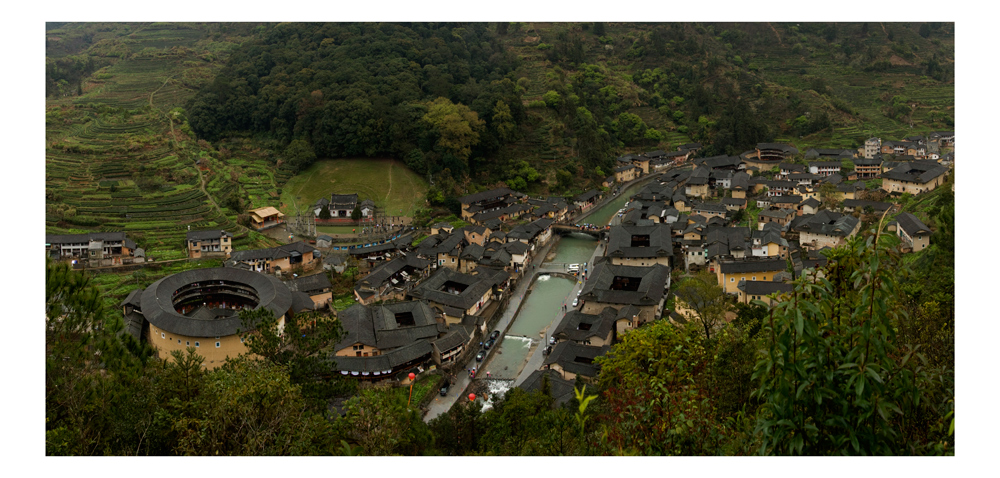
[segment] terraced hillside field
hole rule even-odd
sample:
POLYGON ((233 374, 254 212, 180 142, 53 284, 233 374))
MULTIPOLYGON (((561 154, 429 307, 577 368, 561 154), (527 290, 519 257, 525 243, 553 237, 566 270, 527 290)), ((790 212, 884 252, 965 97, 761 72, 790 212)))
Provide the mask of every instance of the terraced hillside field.
POLYGON ((286 214, 295 214, 297 207, 304 212, 320 198, 332 194, 359 194, 359 200, 372 199, 378 207, 385 208, 386 214, 395 215, 412 216, 415 210, 423 205, 428 188, 427 181, 416 174, 399 161, 387 159, 333 159, 317 161, 304 171, 288 180, 283 188, 281 198, 281 210, 286 214))
MULTIPOLYGON (((79 95, 48 98, 46 129, 46 232, 58 234, 94 231, 124 231, 157 260, 183 257, 185 232, 190 229, 222 228, 238 236, 237 246, 251 236, 246 229, 236 223, 237 211, 222 208, 216 190, 202 187, 217 177, 229 177, 230 166, 224 161, 209 161, 219 155, 209 144, 191 139, 181 106, 196 93, 198 78, 210 77, 222 64, 206 60, 205 31, 197 25, 135 24, 114 38, 128 49, 109 59, 96 47, 83 53, 112 62, 81 82, 79 95)), ((257 157, 241 158, 242 150, 235 150, 228 160, 245 165, 247 181, 256 179, 257 157)), ((88 28, 85 24, 63 28, 88 28)), ((265 189, 276 190, 272 181, 265 189)), ((53 29, 49 35, 63 34, 53 29)), ((101 32, 111 38, 114 32, 101 32)))

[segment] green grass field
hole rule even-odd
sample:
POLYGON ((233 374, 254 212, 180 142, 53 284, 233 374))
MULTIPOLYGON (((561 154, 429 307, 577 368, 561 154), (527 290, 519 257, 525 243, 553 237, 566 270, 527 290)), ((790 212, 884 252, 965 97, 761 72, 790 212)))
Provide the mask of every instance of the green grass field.
POLYGON ((318 161, 304 171, 289 179, 282 189, 281 201, 282 205, 281 210, 286 214, 294 214, 297 206, 304 211, 320 198, 332 194, 348 194, 357 193, 360 200, 371 199, 389 215, 400 215, 412 217, 413 212, 424 203, 428 186, 426 180, 418 176, 399 161, 388 159, 334 159, 318 161))

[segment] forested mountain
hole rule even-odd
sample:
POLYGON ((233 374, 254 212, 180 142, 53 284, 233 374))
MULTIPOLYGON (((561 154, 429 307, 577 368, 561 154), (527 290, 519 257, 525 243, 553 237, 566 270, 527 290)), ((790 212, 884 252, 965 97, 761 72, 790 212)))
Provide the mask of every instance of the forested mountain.
POLYGON ((469 175, 468 159, 490 156, 512 137, 513 125, 524 121, 525 113, 511 75, 518 59, 505 50, 487 24, 279 24, 268 29, 259 40, 247 43, 229 59, 227 66, 212 84, 201 90, 189 106, 189 121, 197 134, 213 142, 225 136, 248 134, 275 139, 285 144, 304 139, 317 157, 372 156, 411 158, 407 163, 419 173, 450 169, 456 176, 469 175))
POLYGON ((285 158, 299 168, 315 157, 390 156, 405 160, 417 173, 435 176, 448 169, 439 191, 448 196, 498 181, 512 181, 536 192, 568 192, 572 182, 557 182, 558 172, 597 181, 609 172, 613 157, 627 151, 670 149, 692 140, 705 144, 704 155, 740 153, 763 141, 795 142, 803 151, 809 147, 856 147, 871 135, 903 135, 953 127, 953 24, 813 23, 773 23, 721 24, 703 23, 514 23, 296 24, 266 25, 258 38, 244 43, 231 57, 222 73, 189 103, 188 116, 195 133, 211 142, 236 135, 274 141, 287 148, 285 158))

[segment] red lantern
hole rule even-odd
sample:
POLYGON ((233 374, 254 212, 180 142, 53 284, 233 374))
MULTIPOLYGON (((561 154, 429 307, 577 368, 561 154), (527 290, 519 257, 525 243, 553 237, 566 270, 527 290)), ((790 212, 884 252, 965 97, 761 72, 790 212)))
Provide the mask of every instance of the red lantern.
POLYGON ((415 374, 411 372, 411 373, 408 374, 408 378, 411 380, 413 380, 415 378, 415 374))
POLYGON ((470 401, 475 401, 476 395, 474 393, 470 393, 468 397, 470 401))

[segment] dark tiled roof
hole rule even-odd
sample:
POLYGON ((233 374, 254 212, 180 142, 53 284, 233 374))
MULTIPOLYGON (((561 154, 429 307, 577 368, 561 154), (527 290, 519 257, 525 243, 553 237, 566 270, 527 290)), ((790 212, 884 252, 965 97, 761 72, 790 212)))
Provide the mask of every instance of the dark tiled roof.
POLYGON ((925 184, 942 175, 948 173, 948 168, 940 165, 932 161, 915 161, 911 162, 905 162, 881 175, 882 178, 904 181, 920 184, 925 184))
POLYGON ((592 337, 604 339, 608 338, 612 331, 618 311, 612 307, 606 307, 598 314, 585 314, 576 309, 566 313, 558 328, 551 334, 561 340, 568 340, 578 342, 582 342, 592 337))
POLYGON ((608 346, 599 347, 582 345, 567 341, 564 341, 557 344, 543 362, 546 365, 557 364, 561 366, 565 371, 586 377, 596 377, 600 367, 593 363, 593 359, 604 354, 609 350, 608 346))
POLYGON ((367 275, 358 281, 358 285, 362 285, 372 288, 377 288, 383 285, 398 273, 408 267, 418 270, 424 270, 428 268, 433 261, 423 259, 412 253, 408 253, 397 257, 375 268, 367 275))
POLYGON ((445 352, 468 342, 473 333, 473 329, 458 324, 450 326, 449 332, 437 339, 431 341, 441 352, 445 352))
POLYGON ((794 291, 794 285, 782 282, 762 281, 740 281, 738 288, 743 291, 748 295, 754 295, 765 296, 774 293, 782 294, 794 291))
POLYGON ((673 255, 672 245, 670 241, 670 227, 665 224, 657 224, 650 226, 617 226, 610 228, 608 246, 605 255, 610 257, 631 258, 662 257, 669 257, 673 255), (649 246, 632 246, 632 236, 648 236, 649 246))
POLYGON ((332 287, 332 285, 325 273, 319 273, 293 279, 285 282, 285 284, 290 290, 295 291, 309 293, 319 292, 332 287))
POLYGON ((627 304, 641 306, 658 304, 662 298, 670 279, 670 271, 666 266, 660 265, 641 267, 634 266, 614 265, 607 263, 597 264, 584 286, 581 296, 584 300, 610 304, 627 304), (637 290, 633 291, 612 289, 616 277, 624 277, 640 281, 637 290))
MULTIPOLYGON (((184 286, 194 283, 210 283, 216 281, 228 281, 241 283, 254 289, 259 300, 258 308, 266 308, 279 318, 293 308, 294 295, 281 281, 272 276, 233 268, 215 268, 195 269, 168 276, 153 283, 142 292, 141 300, 143 315, 151 324, 173 333, 193 337, 233 336, 239 330, 245 330, 238 315, 224 316, 210 320, 200 320, 186 317, 175 311, 172 298, 175 291, 184 286)), ((313 303, 309 300, 310 309, 313 303)))
POLYGON ((909 213, 904 212, 895 217, 898 224, 910 237, 921 235, 930 234, 931 232, 930 228, 914 215, 909 213))
POLYGON ((198 231, 189 231, 185 234, 188 241, 197 240, 201 240, 220 239, 223 235, 232 238, 234 235, 223 230, 202 230, 198 231))
POLYGON ((267 259, 273 260, 292 256, 294 253, 303 254, 315 251, 317 249, 301 241, 283 245, 272 248, 237 251, 231 252, 230 261, 235 262, 240 262, 267 259))
POLYGON ((793 146, 785 144, 777 143, 757 143, 757 150, 780 150, 786 154, 797 154, 798 150, 793 146))
POLYGON ((753 272, 764 272, 785 270, 787 266, 785 259, 769 259, 767 260, 751 260, 722 262, 720 265, 721 272, 725 274, 753 272))
POLYGON ((499 188, 469 195, 459 198, 459 202, 463 204, 470 204, 485 200, 497 198, 507 195, 514 194, 513 190, 506 188, 499 188))
POLYGON ((46 234, 46 243, 51 244, 80 243, 88 242, 92 240, 108 242, 122 242, 126 240, 126 236, 124 232, 92 232, 94 233, 78 234, 62 235, 46 234))
POLYGON ((845 215, 827 210, 821 210, 813 215, 804 215, 798 218, 791 224, 790 230, 800 232, 808 232, 821 235, 845 237, 851 233, 859 222, 859 219, 849 215, 845 215))
POLYGON ((389 372, 398 366, 425 358, 430 358, 433 349, 427 340, 422 340, 412 344, 393 350, 384 354, 372 357, 350 357, 329 355, 327 359, 336 362, 336 370, 356 372, 389 372))
POLYGON ((875 201, 852 199, 844 199, 842 202, 842 206, 848 208, 859 209, 857 208, 863 209, 868 206, 872 207, 876 211, 884 211, 892 207, 892 205, 888 203, 875 201))
POLYGON ((470 308, 486 294, 493 286, 501 284, 509 278, 509 274, 503 271, 497 271, 485 268, 476 268, 477 274, 463 274, 447 268, 439 268, 436 272, 418 285, 410 292, 411 296, 444 305, 457 308, 464 311, 470 308), (464 285, 465 289, 457 295, 441 290, 447 281, 464 285))
POLYGON ((576 202, 586 202, 591 200, 600 195, 600 192, 594 189, 591 189, 574 197, 573 200, 576 202))
POLYGON ((575 398, 574 382, 568 381, 562 378, 556 370, 536 370, 529 375, 518 387, 528 392, 531 392, 542 389, 543 381, 543 377, 547 376, 554 407, 559 407, 575 398))

